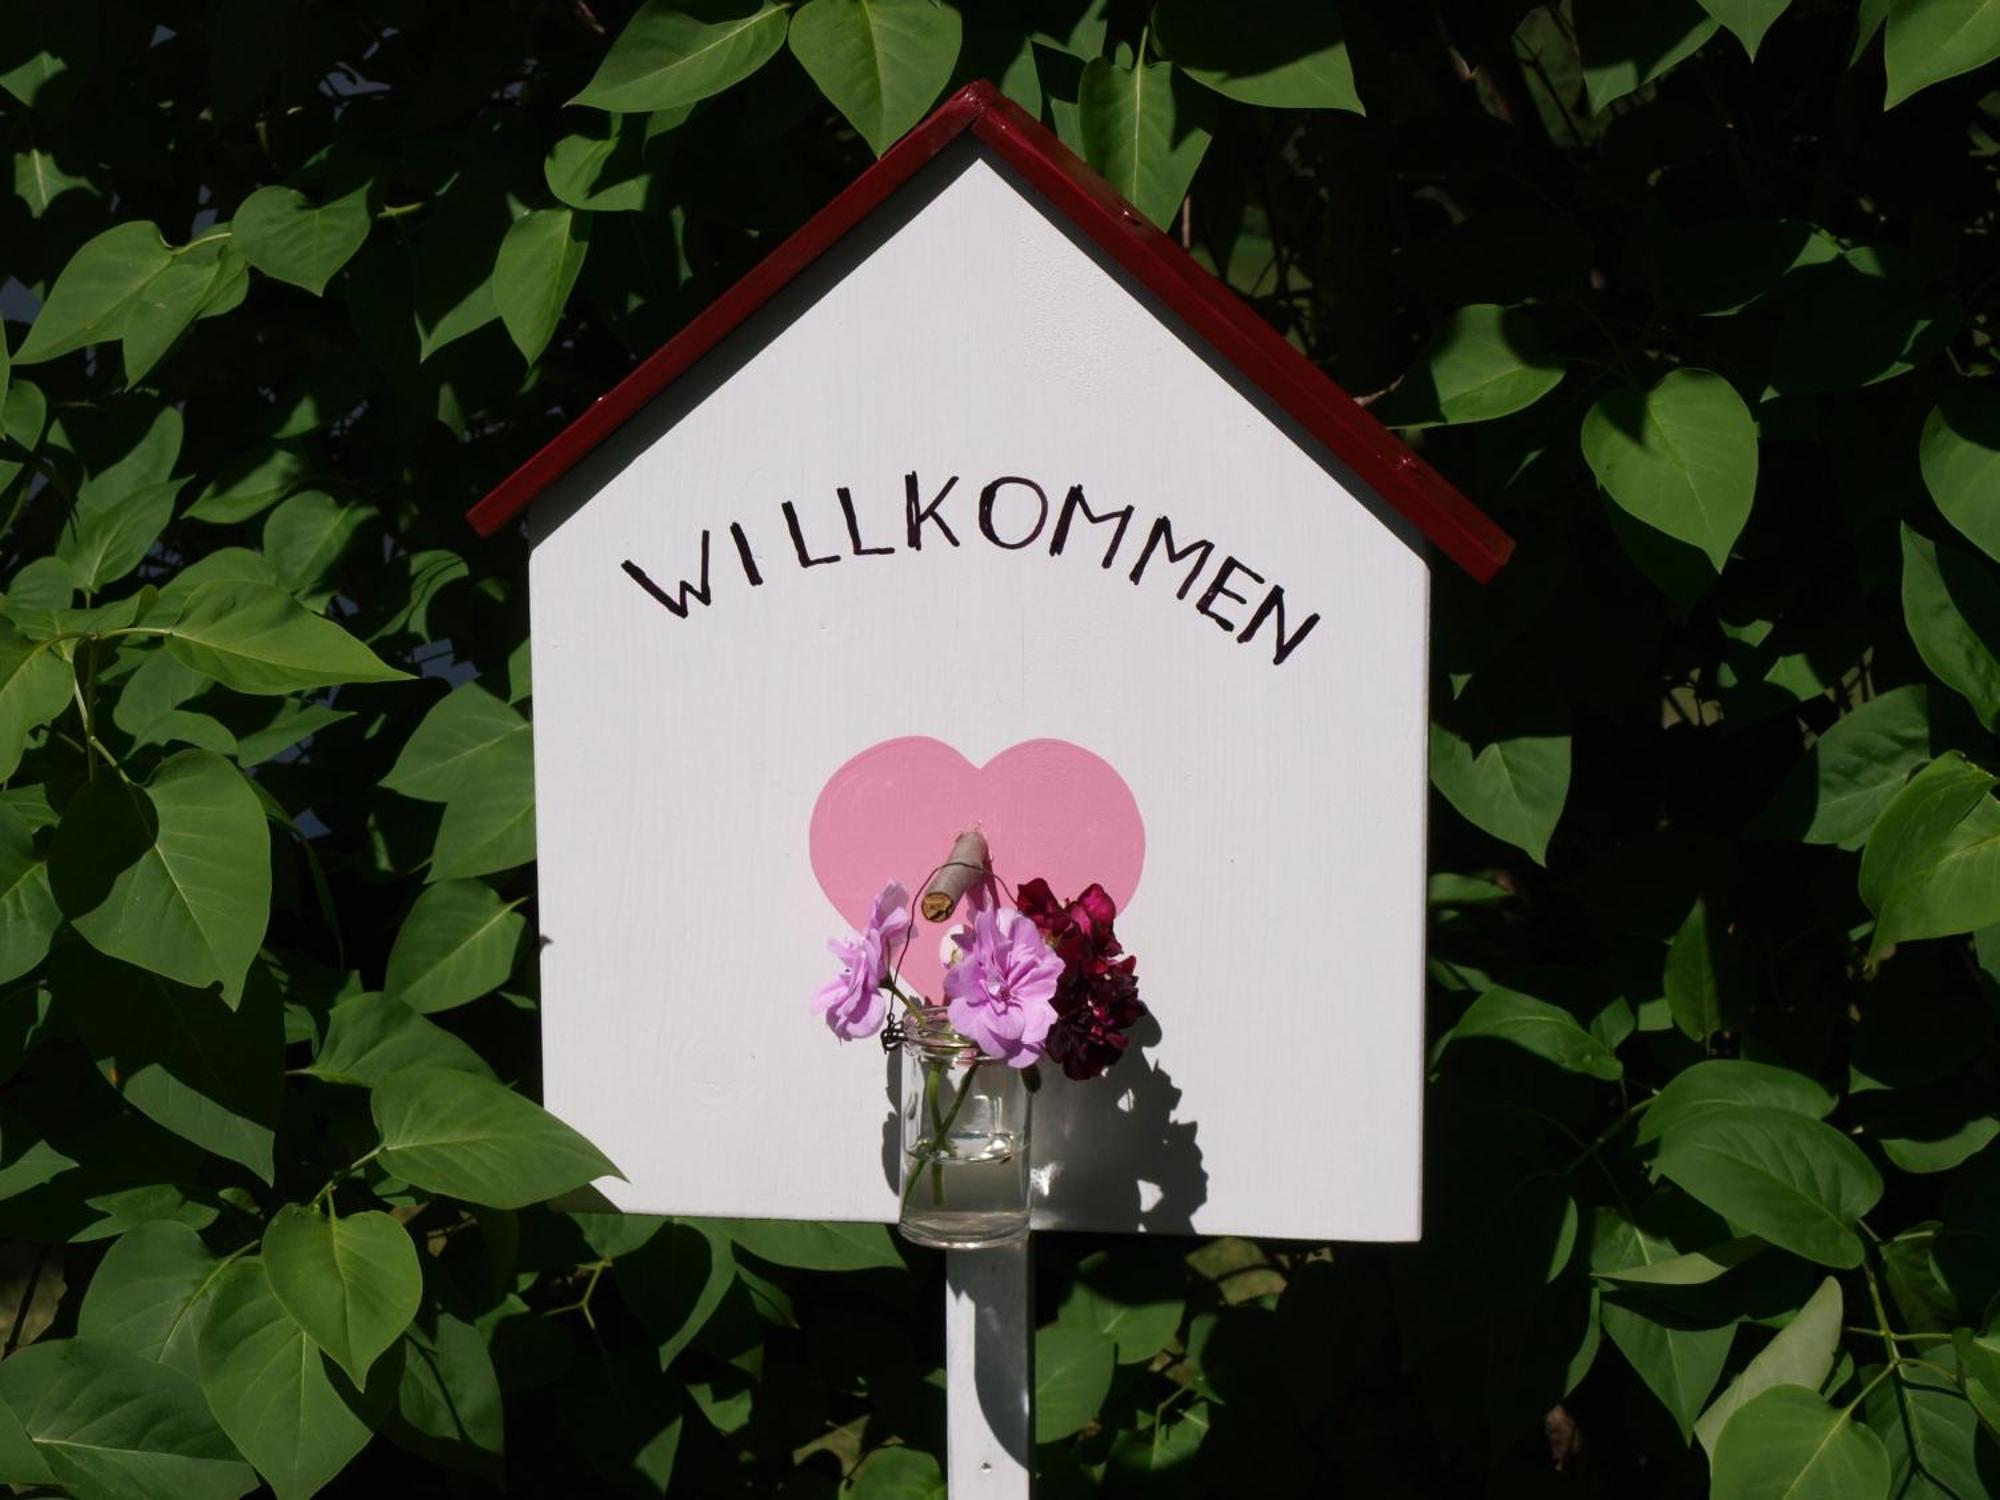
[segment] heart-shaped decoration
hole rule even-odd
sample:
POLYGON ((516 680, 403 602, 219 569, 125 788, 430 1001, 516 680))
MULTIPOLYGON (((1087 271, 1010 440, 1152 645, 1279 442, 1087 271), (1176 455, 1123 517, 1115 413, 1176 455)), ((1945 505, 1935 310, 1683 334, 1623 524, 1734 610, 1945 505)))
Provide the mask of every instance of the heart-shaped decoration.
MULTIPOLYGON (((1136 891, 1144 859, 1144 828, 1136 800, 1122 776, 1102 757, 1064 740, 1038 739, 1017 744, 977 767, 950 745, 929 737, 903 737, 879 743, 857 754, 832 774, 817 800, 810 823, 810 855, 816 878, 842 919, 852 927, 865 921, 884 883, 895 878, 915 896, 959 832, 977 826, 987 838, 995 871, 1010 888, 1038 875, 1047 879, 1058 898, 1070 898, 1093 881, 1103 884, 1122 913, 1136 891)), ((950 924, 929 924, 919 916, 901 970, 906 986, 933 1000, 941 999, 940 938, 950 924)))

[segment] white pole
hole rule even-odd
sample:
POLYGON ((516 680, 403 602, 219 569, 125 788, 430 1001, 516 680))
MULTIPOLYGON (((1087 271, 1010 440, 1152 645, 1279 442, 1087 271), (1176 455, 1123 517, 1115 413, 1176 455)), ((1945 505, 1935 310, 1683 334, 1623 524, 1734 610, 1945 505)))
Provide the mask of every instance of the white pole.
POLYGON ((947 1252, 946 1363, 948 1415, 947 1491, 952 1500, 1030 1500, 1033 1489, 1033 1391, 1030 1246, 1027 1242, 1009 1248, 947 1252))

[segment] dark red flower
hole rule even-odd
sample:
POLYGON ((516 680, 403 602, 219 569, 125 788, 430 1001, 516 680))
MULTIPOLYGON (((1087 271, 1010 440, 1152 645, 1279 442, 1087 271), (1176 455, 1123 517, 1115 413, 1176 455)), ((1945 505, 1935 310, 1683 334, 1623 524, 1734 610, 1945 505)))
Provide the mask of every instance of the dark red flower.
POLYGON ((1068 903, 1057 902, 1045 880, 1038 877, 1023 884, 1017 892, 1017 906, 1037 927, 1073 974, 1102 973, 1108 962, 1122 952, 1114 932, 1115 904, 1101 885, 1093 884, 1068 903))
POLYGON ((1058 1018, 1048 1037, 1047 1054, 1074 1080, 1098 1078, 1119 1059, 1127 1044, 1127 1031, 1148 1012, 1138 996, 1134 957, 1123 955, 1114 928, 1116 905, 1101 885, 1093 884, 1070 902, 1059 902, 1044 879, 1036 878, 1021 885, 1016 896, 1018 909, 1032 920, 1065 966, 1053 1002, 1058 1018))

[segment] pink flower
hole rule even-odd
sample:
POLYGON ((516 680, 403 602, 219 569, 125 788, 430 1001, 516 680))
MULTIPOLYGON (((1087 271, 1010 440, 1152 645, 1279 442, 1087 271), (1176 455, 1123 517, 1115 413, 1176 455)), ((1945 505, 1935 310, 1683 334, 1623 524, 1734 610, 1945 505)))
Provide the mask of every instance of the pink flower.
POLYGON ((1056 1013, 1051 1002, 1065 970, 1062 960, 1051 950, 1032 920, 1013 909, 977 909, 971 924, 958 935, 959 960, 947 972, 943 985, 951 1026, 979 1046, 982 1054, 1022 1069, 1039 1060, 1056 1013))
POLYGON ((841 973, 818 991, 812 1003, 813 1012, 823 1015, 829 1028, 845 1041, 870 1036, 880 1030, 889 1002, 884 988, 895 944, 909 930, 908 894, 898 882, 890 881, 878 897, 866 927, 846 938, 828 940, 828 950, 843 962, 841 973))

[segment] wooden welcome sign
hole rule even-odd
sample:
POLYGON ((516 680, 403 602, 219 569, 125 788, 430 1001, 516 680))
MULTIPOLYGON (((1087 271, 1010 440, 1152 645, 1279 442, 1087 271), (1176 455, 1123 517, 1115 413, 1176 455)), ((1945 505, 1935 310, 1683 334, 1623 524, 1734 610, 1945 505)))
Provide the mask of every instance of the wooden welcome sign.
MULTIPOLYGON (((1034 1104, 1034 1227, 1408 1241, 1420 1233, 1429 542, 1482 579, 1507 555, 1503 534, 990 84, 961 92, 471 513, 486 534, 529 512, 546 1102, 622 1167, 601 1191, 628 1212, 886 1222, 899 1216, 896 1066, 870 1043, 837 1048, 807 1006, 830 969, 823 938, 866 921, 886 880, 918 890, 958 832, 979 829, 1004 880, 1107 888, 1153 1015, 1103 1081, 1048 1080, 1034 1104)), ((953 1495, 1026 1495, 1032 1466, 1027 1258, 1020 1248, 951 1252, 946 1306, 953 1495)), ((902 974, 935 999, 941 927, 918 918, 902 974)))
MULTIPOLYGON (((1002 877, 1108 887, 1156 1021, 1103 1084, 1044 1087, 1036 1103, 1036 1227, 1406 1241, 1418 1235, 1426 798, 1427 540, 1482 578, 1506 555, 1502 534, 1035 123, 985 84, 953 98, 733 290, 487 498, 470 517, 487 534, 530 507, 546 1102, 622 1166, 602 1192, 629 1212, 892 1221, 898 1208, 885 1060, 872 1045, 836 1047, 805 1006, 828 972, 823 937, 861 921, 887 878, 917 887, 960 828, 983 828, 1002 877)), ((921 922, 904 972, 922 989, 937 976, 939 930, 921 922)))

